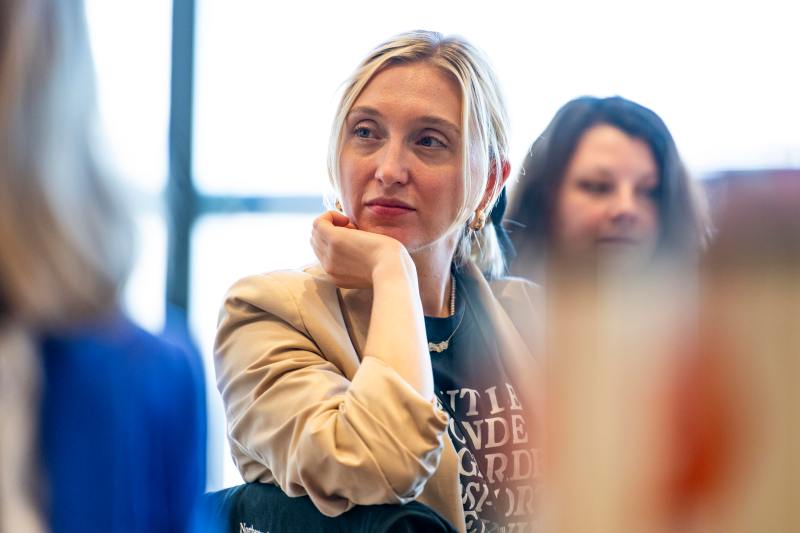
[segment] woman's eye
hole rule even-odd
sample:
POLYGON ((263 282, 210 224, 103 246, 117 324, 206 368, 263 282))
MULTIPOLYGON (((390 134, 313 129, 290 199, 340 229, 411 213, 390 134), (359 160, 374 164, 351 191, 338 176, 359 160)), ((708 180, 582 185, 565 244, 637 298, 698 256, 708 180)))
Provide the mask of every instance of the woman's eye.
POLYGON ((653 198, 657 196, 658 192, 658 181, 642 180, 636 187, 636 191, 639 196, 653 198))
POLYGON ((603 194, 608 192, 611 190, 611 186, 609 183, 602 181, 589 180, 585 180, 580 183, 580 188, 587 192, 594 194, 603 194))
POLYGON ((649 186, 647 187, 641 187, 637 190, 639 195, 643 197, 651 197, 649 198, 655 197, 656 193, 656 187, 654 186, 649 186))
POLYGON ((370 138, 372 135, 372 131, 367 127, 362 126, 354 129, 354 132, 353 132, 356 137, 363 138, 370 138))
POLYGON ((422 146, 432 148, 441 148, 446 147, 443 141, 433 136, 427 135, 420 138, 418 142, 422 146))

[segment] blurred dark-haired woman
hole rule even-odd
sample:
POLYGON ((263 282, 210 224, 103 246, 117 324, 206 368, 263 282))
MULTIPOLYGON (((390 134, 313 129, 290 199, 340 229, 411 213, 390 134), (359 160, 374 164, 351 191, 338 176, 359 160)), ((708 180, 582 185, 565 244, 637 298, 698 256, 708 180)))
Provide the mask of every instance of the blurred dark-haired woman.
POLYGON ((639 269, 656 258, 696 251, 704 245, 708 234, 708 222, 703 199, 680 159, 674 140, 661 118, 649 109, 622 97, 599 98, 586 96, 572 100, 560 109, 542 134, 533 144, 523 164, 506 219, 518 255, 511 269, 513 273, 541 281, 547 262, 557 261, 562 265, 597 265, 639 269))

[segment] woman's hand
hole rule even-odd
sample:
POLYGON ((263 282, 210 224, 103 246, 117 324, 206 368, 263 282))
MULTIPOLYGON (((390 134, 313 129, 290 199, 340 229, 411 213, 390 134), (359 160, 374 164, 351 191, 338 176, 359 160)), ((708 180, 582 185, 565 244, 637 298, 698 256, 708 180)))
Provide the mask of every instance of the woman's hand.
POLYGON ((323 268, 337 286, 345 288, 369 288, 374 286, 375 276, 385 271, 402 271, 407 273, 408 269, 414 269, 413 264, 404 246, 397 240, 387 236, 357 229, 347 216, 335 211, 328 211, 320 216, 314 221, 311 239, 313 249, 323 268))
POLYGON ((347 216, 330 210, 314 220, 311 243, 323 268, 337 286, 344 288, 372 288, 374 292, 370 322, 364 352, 366 357, 376 357, 391 367, 426 399, 433 399, 433 379, 415 266, 405 247, 397 240, 387 236, 357 229, 347 216))

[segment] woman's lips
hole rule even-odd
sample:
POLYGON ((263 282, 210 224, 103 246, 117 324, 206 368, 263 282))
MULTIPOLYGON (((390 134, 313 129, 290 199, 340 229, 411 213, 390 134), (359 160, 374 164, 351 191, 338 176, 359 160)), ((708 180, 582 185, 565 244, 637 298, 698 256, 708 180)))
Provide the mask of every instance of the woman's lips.
POLYGON ((403 202, 395 201, 387 201, 377 200, 366 203, 367 209, 375 215, 383 217, 392 217, 399 216, 413 212, 416 210, 403 202))
POLYGON ((639 244, 639 240, 629 237, 601 237, 596 240, 597 244, 603 246, 631 246, 639 244))

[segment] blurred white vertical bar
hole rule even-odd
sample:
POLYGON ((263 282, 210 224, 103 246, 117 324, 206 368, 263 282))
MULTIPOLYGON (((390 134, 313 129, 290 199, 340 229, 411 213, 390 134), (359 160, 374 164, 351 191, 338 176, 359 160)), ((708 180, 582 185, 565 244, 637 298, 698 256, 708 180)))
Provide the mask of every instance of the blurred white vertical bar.
POLYGON ((137 188, 152 194, 160 193, 166 182, 167 166, 172 2, 164 0, 143 0, 136 2, 127 2, 120 0, 86 0, 88 24, 97 74, 100 120, 106 135, 111 157, 122 177, 137 188))
POLYGON ((167 236, 163 215, 155 213, 141 213, 136 218, 137 255, 135 263, 125 289, 125 305, 132 318, 141 325, 152 332, 160 332, 164 325, 164 296, 166 288, 167 236))
POLYGON ((121 183, 136 221, 136 259, 125 292, 125 306, 134 319, 152 331, 158 331, 163 327, 166 265, 166 230, 159 196, 166 182, 172 2, 162 0, 144 0, 137 2, 124 2, 120 0, 86 0, 87 18, 97 77, 99 122, 103 136, 104 160, 121 183))

